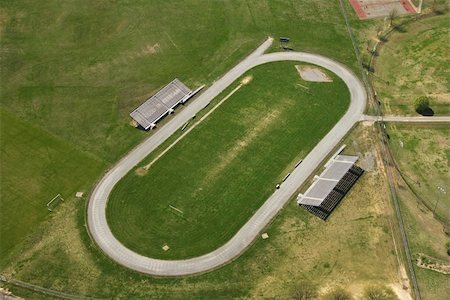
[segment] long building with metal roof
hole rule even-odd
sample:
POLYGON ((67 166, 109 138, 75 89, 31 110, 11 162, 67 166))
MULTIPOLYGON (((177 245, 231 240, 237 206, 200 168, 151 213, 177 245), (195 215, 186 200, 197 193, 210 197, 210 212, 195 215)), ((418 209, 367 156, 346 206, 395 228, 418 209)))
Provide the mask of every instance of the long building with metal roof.
POLYGON ((193 93, 193 92, 178 79, 175 79, 160 90, 132 112, 130 114, 131 118, 146 130, 155 127, 158 121, 167 114, 173 112, 173 109, 180 103, 186 102, 193 93))

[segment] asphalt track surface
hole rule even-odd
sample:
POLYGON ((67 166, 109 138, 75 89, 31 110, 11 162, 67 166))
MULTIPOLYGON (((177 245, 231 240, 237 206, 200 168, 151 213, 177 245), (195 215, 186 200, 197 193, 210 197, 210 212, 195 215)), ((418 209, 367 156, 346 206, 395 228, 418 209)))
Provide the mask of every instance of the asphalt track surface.
POLYGON ((92 238, 105 254, 121 265, 136 271, 156 276, 179 276, 195 274, 210 271, 234 260, 247 249, 267 225, 276 215, 345 135, 362 117, 366 104, 366 94, 364 86, 356 76, 345 66, 328 58, 314 54, 298 52, 284 52, 264 54, 274 40, 269 38, 250 55, 229 71, 189 105, 172 117, 170 121, 160 128, 151 136, 119 161, 112 169, 108 171, 95 188, 89 200, 87 212, 88 227, 92 238), (301 164, 296 168, 278 190, 276 190, 234 236, 222 246, 211 252, 198 257, 182 260, 163 260, 146 257, 136 253, 122 245, 113 235, 107 223, 106 216, 106 209, 108 198, 114 186, 134 167, 154 150, 226 88, 246 72, 259 65, 279 61, 298 61, 317 65, 329 70, 341 78, 348 87, 351 99, 349 107, 346 113, 328 133, 303 160, 301 164))

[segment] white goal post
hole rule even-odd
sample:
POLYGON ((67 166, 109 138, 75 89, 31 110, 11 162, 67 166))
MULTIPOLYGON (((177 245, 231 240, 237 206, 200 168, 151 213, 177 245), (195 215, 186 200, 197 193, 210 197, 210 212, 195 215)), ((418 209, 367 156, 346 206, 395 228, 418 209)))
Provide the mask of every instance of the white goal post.
POLYGON ((64 202, 64 200, 61 195, 62 194, 57 194, 54 198, 47 203, 47 209, 51 212, 60 202, 60 201, 64 202))

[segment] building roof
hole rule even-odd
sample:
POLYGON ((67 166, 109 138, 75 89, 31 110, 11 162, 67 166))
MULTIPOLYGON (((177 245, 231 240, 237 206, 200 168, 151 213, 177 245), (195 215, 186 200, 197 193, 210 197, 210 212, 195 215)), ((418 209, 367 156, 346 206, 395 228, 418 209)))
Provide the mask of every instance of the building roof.
POLYGON ((153 126, 160 119, 183 100, 187 95, 191 93, 191 90, 187 87, 178 79, 175 79, 160 90, 132 112, 129 115, 146 130, 153 126))
POLYGON ((326 165, 325 170, 321 173, 307 190, 304 194, 300 194, 297 199, 298 204, 308 205, 315 206, 319 206, 336 186, 338 183, 350 169, 354 164, 358 158, 357 156, 335 155, 326 165))

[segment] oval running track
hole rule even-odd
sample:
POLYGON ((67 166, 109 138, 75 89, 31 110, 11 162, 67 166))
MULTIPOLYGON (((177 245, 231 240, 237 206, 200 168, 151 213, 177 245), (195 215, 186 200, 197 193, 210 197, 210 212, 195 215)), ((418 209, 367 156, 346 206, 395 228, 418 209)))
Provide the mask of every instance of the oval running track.
POLYGON ((247 249, 263 229, 276 215, 301 186, 345 135, 362 116, 366 103, 366 93, 364 87, 358 78, 348 69, 343 65, 323 56, 308 53, 296 52, 284 52, 264 54, 274 39, 268 38, 262 45, 217 81, 194 101, 178 113, 166 124, 160 128, 151 136, 120 160, 113 168, 109 170, 96 186, 89 200, 87 211, 88 227, 92 238, 105 254, 121 265, 136 271, 156 276, 180 276, 206 272, 219 267, 235 259, 247 249), (298 61, 317 65, 329 70, 341 78, 348 87, 351 99, 349 107, 345 114, 338 122, 304 159, 301 165, 293 171, 286 181, 265 202, 235 235, 226 243, 214 251, 198 257, 181 260, 163 260, 146 257, 136 253, 122 245, 113 235, 107 223, 106 214, 107 201, 114 186, 134 167, 169 137, 194 115, 202 109, 226 88, 247 71, 259 65, 278 61, 298 61))

